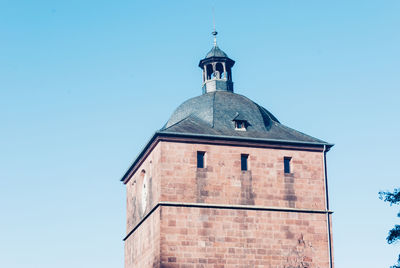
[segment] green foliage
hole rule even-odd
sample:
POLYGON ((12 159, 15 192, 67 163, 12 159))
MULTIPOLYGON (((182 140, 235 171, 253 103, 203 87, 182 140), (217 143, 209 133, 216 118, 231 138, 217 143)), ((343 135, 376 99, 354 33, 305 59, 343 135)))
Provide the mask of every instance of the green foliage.
MULTIPOLYGON (((383 191, 379 192, 379 197, 380 199, 390 203, 390 205, 396 204, 396 205, 400 204, 400 188, 398 188, 393 190, 393 192, 383 191)), ((389 231, 388 237, 386 238, 389 245, 390 244, 394 243, 400 240, 400 225, 395 225, 395 227, 389 231)), ((391 268, 400 268, 400 254, 399 256, 396 264, 390 267, 391 268)), ((400 211, 396 216, 400 217, 400 211)))
POLYGON ((400 241, 400 225, 395 225, 395 227, 389 231, 389 234, 387 238, 388 243, 391 244, 398 241, 399 239, 400 241))
POLYGON ((396 190, 395 188, 393 192, 387 192, 389 191, 382 192, 384 191, 379 192, 379 197, 380 199, 390 203, 390 205, 396 204, 400 204, 400 188, 397 188, 396 190))

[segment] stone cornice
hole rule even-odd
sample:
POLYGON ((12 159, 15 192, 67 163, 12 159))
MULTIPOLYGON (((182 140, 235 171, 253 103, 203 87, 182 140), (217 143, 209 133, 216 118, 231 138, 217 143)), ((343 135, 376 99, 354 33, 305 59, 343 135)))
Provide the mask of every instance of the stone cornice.
POLYGON ((206 208, 220 209, 241 210, 252 210, 265 211, 286 212, 306 213, 321 214, 328 214, 328 215, 333 213, 333 211, 327 210, 305 209, 296 208, 280 207, 255 206, 253 205, 241 205, 219 204, 197 203, 168 202, 158 202, 153 208, 153 209, 148 212, 128 233, 123 240, 124 241, 130 237, 149 216, 156 210, 161 206, 172 207, 183 207, 206 208))

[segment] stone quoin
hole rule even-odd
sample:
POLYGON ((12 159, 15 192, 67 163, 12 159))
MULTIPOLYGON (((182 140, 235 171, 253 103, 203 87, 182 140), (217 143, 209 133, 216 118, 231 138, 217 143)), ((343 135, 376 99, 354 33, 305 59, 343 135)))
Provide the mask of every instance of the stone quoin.
POLYGON ((154 134, 121 179, 126 186, 127 208, 127 220, 125 241, 125 268, 167 267, 176 268, 225 267, 318 268, 333 268, 331 224, 327 185, 326 154, 333 145, 290 128, 282 124, 267 110, 244 96, 234 93, 232 70, 235 62, 217 46, 215 30, 212 50, 198 63, 203 72, 202 95, 189 99, 178 107, 164 126, 154 134))

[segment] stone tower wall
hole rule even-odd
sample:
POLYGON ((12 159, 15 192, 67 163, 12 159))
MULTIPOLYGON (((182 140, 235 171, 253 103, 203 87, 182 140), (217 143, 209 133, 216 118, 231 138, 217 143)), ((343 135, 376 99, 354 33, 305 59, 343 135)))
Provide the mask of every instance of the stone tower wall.
POLYGON ((160 141, 150 152, 127 183, 127 229, 128 237, 125 242, 125 268, 140 267, 237 267, 328 268, 329 252, 328 248, 327 223, 325 196, 323 161, 323 153, 319 151, 296 150, 230 145, 223 145, 182 142, 160 141), (140 198, 142 171, 146 171, 149 187, 149 194, 145 211, 143 212, 140 198), (205 168, 197 169, 197 150, 206 152, 205 168), (249 171, 240 171, 240 154, 248 154, 249 171), (291 174, 284 174, 283 157, 291 157, 291 174))
POLYGON ((152 150, 126 184, 127 227, 127 233, 129 233, 143 218, 150 210, 156 206, 160 199, 161 173, 162 169, 161 152, 161 148, 160 143, 152 150), (143 211, 141 190, 143 179, 143 170, 147 176, 148 192, 147 203, 143 211))
POLYGON ((214 267, 237 267, 241 268, 258 267, 283 268, 329 268, 326 215, 320 214, 268 211, 240 210, 188 207, 162 207, 161 232, 161 267, 169 267, 173 268, 184 267, 191 268, 214 267))
POLYGON ((142 267, 160 267, 160 229, 161 225, 160 218, 160 210, 156 209, 139 227, 135 232, 126 239, 125 244, 125 268, 142 267))
POLYGON ((162 142, 161 147, 162 154, 161 187, 161 201, 168 201, 196 203, 266 206, 325 210, 325 194, 323 160, 323 152, 275 149, 218 145, 192 144, 173 142, 162 142), (205 151, 206 165, 203 170, 196 167, 197 151, 205 151), (248 154, 249 171, 241 171, 240 154, 248 154), (291 157, 291 174, 284 174, 284 157, 291 157))

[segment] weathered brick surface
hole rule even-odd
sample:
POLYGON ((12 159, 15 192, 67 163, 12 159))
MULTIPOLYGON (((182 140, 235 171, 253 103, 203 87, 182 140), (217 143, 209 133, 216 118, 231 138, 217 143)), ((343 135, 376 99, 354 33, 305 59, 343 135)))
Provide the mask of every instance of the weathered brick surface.
POLYGON ((322 214, 266 211, 218 209, 210 208, 170 207, 162 207, 161 230, 161 267, 260 267, 283 268, 301 268, 305 267, 312 268, 328 268, 328 246, 326 216, 322 214))
MULTIPOLYGON (((127 233, 131 231, 149 211, 161 201, 208 204, 233 205, 241 205, 321 210, 325 210, 325 195, 323 169, 323 153, 307 151, 184 143, 165 141, 158 143, 127 183, 127 233), (141 194, 143 173, 147 175, 149 191, 145 210, 143 210, 141 194), (196 167, 197 151, 206 151, 206 166, 203 170, 196 167), (249 171, 240 171, 240 154, 249 154, 249 171), (284 174, 283 165, 283 157, 291 157, 291 174, 284 174)), ((297 268, 301 267, 328 268, 328 252, 326 215, 311 213, 218 209, 214 208, 158 207, 126 241, 125 248, 126 268, 142 267, 268 267, 297 268)))
POLYGON ((161 146, 162 162, 161 179, 161 200, 196 203, 232 204, 286 207, 308 209, 318 209, 323 210, 325 206, 325 194, 323 174, 323 154, 319 152, 314 152, 231 146, 225 146, 163 142, 161 146), (196 169, 196 151, 206 151, 206 169, 196 169), (291 157, 292 174, 285 176, 283 168, 283 160, 285 156, 291 157), (249 171, 241 171, 240 154, 249 154, 249 171))
POLYGON ((126 195, 127 217, 127 233, 131 231, 134 227, 160 200, 160 182, 162 166, 161 159, 161 146, 156 146, 150 154, 130 179, 126 185, 126 195), (146 209, 143 211, 141 190, 144 177, 143 171, 147 177, 148 191, 146 209))
POLYGON ((158 209, 153 212, 125 242, 125 267, 128 268, 134 267, 141 268, 160 267, 160 210, 158 209))

